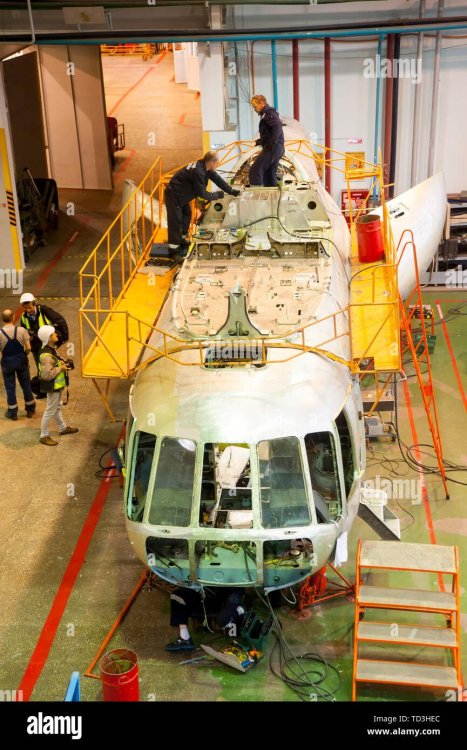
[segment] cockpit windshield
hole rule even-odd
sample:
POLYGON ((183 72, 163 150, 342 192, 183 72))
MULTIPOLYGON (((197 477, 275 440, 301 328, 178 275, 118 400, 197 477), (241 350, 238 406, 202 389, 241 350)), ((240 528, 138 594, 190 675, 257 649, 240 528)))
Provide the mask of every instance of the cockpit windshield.
POLYGON ((149 523, 156 525, 189 526, 191 517, 196 453, 196 444, 191 440, 166 437, 162 439, 153 492, 149 517, 149 523))
POLYGON ((297 437, 287 437, 265 441, 261 441, 258 445, 258 454, 260 473, 261 507, 261 520, 264 528, 281 528, 293 526, 305 526, 311 523, 310 511, 308 504, 300 455, 300 444, 297 437))

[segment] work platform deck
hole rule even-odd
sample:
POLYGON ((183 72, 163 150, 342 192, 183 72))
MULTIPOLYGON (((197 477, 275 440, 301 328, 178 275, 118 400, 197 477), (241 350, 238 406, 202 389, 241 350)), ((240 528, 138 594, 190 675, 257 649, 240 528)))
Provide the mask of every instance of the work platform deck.
POLYGON ((125 378, 137 364, 144 348, 144 343, 148 338, 157 319, 177 269, 150 267, 150 272, 146 273, 142 270, 135 275, 125 292, 108 315, 99 333, 99 337, 94 340, 82 363, 82 377, 99 378, 125 378))
POLYGON ((399 304, 397 284, 397 275, 393 266, 384 261, 376 263, 363 263, 359 262, 356 235, 352 226, 351 240, 350 324, 351 332, 352 359, 357 360, 368 358, 375 360, 370 369, 382 372, 396 372, 400 370, 401 362, 399 323, 399 304))

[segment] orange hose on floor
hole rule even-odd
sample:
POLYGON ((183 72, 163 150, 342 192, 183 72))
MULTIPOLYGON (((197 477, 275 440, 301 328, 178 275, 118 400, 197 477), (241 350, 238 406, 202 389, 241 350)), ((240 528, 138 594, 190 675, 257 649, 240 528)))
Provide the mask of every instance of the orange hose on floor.
POLYGON ((145 570, 138 583, 114 622, 110 630, 101 644, 93 660, 86 670, 83 676, 90 677, 96 679, 100 679, 100 676, 91 673, 107 645, 113 636, 118 627, 123 620, 144 583, 148 577, 148 570, 145 570))

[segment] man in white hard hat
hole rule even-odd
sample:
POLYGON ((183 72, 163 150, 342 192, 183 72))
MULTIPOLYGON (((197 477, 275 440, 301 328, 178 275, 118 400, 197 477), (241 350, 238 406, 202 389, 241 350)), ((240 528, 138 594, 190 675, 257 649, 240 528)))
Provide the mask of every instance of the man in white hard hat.
POLYGON ((38 337, 42 345, 39 360, 39 375, 41 382, 41 389, 47 393, 47 405, 41 423, 41 429, 40 442, 48 446, 54 446, 59 443, 49 436, 49 424, 52 417, 56 419, 60 435, 73 434, 78 432, 78 428, 68 427, 62 417, 62 392, 67 383, 65 372, 72 368, 56 354, 56 348, 58 337, 53 326, 46 325, 39 328, 38 337))
POLYGON ((23 307, 23 312, 20 319, 19 324, 29 332, 32 353, 37 366, 39 367, 39 359, 42 343, 37 336, 39 328, 46 325, 52 325, 55 329, 58 335, 57 346, 60 346, 67 341, 69 336, 67 323, 63 317, 50 307, 37 303, 33 294, 25 291, 20 298, 20 302, 23 307))

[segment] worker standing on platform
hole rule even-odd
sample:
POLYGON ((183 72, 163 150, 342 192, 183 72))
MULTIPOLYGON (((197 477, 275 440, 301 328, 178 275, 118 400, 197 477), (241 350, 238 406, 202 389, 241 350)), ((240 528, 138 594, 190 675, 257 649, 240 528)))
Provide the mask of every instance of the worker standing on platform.
POLYGON ((67 384, 66 370, 72 369, 72 363, 63 361, 56 353, 56 348, 58 341, 58 336, 53 326, 46 325, 39 328, 38 337, 42 345, 39 360, 39 375, 41 382, 41 389, 47 393, 47 405, 41 421, 41 427, 40 442, 49 446, 54 446, 59 443, 49 436, 49 424, 52 417, 56 419, 60 435, 73 434, 78 432, 78 428, 67 427, 62 415, 62 392, 67 384))
POLYGON ((2 313, 3 326, 0 330, 0 350, 2 354, 1 367, 7 398, 7 407, 6 418, 16 421, 18 417, 18 406, 16 398, 16 377, 24 394, 26 414, 28 418, 32 417, 36 408, 34 396, 31 389, 28 359, 27 355, 31 349, 27 331, 21 327, 16 327, 13 323, 13 312, 6 308, 2 313))
POLYGON ((217 153, 209 150, 200 160, 189 164, 175 173, 171 179, 165 191, 165 199, 167 211, 169 254, 177 262, 183 258, 189 245, 187 238, 191 217, 190 201, 197 197, 210 201, 223 198, 225 193, 235 196, 240 195, 240 191, 233 188, 224 181, 215 171, 219 161, 217 153), (206 188, 209 180, 219 187, 220 191, 208 192, 206 188))
POLYGON ((255 145, 262 145, 262 150, 249 169, 249 181, 251 186, 277 187, 277 169, 280 159, 284 153, 284 143, 283 124, 277 111, 267 103, 266 98, 262 95, 256 95, 251 98, 251 103, 256 113, 260 115, 259 132, 260 137, 255 145))
POLYGON ((27 292, 21 295, 20 302, 23 307, 23 312, 20 319, 20 324, 29 332, 32 353, 37 366, 39 369, 39 360, 42 344, 38 337, 38 331, 40 327, 48 325, 54 327, 57 334, 57 347, 67 342, 69 337, 68 328, 66 321, 62 316, 50 307, 43 305, 38 305, 33 294, 27 292))

